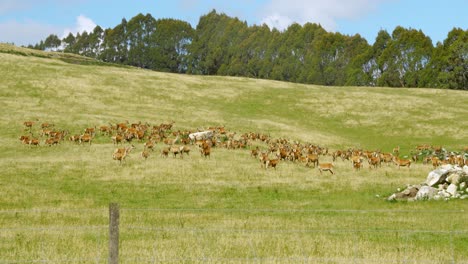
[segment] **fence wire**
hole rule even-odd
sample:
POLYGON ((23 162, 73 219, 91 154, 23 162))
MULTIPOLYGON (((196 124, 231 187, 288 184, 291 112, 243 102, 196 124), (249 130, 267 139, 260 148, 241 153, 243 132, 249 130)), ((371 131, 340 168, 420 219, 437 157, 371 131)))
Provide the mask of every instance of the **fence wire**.
MULTIPOLYGON (((450 225, 444 230, 397 228, 393 229, 372 227, 366 228, 329 228, 325 229, 267 228, 244 228, 222 227, 223 221, 230 218, 237 219, 239 215, 257 216, 283 214, 293 218, 297 215, 308 215, 332 213, 345 214, 381 214, 385 215, 426 214, 464 215, 464 210, 422 210, 418 211, 404 210, 351 210, 319 209, 315 210, 259 209, 242 208, 238 209, 171 208, 121 208, 122 218, 120 232, 121 263, 182 263, 189 262, 200 263, 372 263, 468 263, 467 249, 468 226, 456 229, 450 225), (442 237, 446 240, 446 254, 443 258, 431 259, 413 253, 418 240, 436 241, 442 237), (183 218, 186 214, 205 215, 209 213, 218 214, 222 217, 214 218, 204 226, 179 226, 168 223, 151 222, 159 217, 170 215, 169 219, 183 218), (361 250, 362 245, 368 243, 389 243, 384 239, 397 235, 399 244, 387 252, 393 258, 383 259, 372 255, 367 256, 361 250), (330 257, 311 254, 312 245, 317 237, 344 245, 351 245, 349 252, 342 252, 338 249, 332 248, 330 257), (275 256, 275 250, 267 249, 277 242, 284 243, 295 241, 296 245, 283 245, 291 248, 289 254, 285 249, 285 256, 275 256), (126 223, 126 217, 134 217, 145 224, 126 223), (237 248, 242 249, 237 255, 222 255, 237 248), (348 241, 339 241, 336 237, 347 238, 348 241), (238 245, 239 241, 244 241, 247 245, 238 245), (193 252, 188 251, 190 246, 193 248, 193 252), (193 246, 184 244, 194 242, 193 246), (148 213, 152 216, 147 220, 148 213)), ((0 263, 107 263, 108 229, 108 209, 60 209, 24 210, 0 210, 0 263), (90 216, 94 217, 99 224, 85 224, 90 216), (25 223, 18 224, 14 221, 23 218, 25 223), (62 225, 54 224, 54 221, 68 223, 62 225), (81 246, 74 247, 73 243, 77 243, 81 246)))

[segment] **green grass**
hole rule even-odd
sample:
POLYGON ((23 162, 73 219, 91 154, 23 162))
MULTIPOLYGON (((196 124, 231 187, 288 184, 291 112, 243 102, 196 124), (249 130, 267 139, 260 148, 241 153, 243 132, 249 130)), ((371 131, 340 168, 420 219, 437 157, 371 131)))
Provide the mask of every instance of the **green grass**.
MULTIPOLYGON (((365 263, 398 262, 414 263, 427 262, 434 263, 461 262, 467 259, 466 200, 389 203, 384 199, 398 188, 423 182, 431 168, 420 163, 403 170, 388 165, 373 171, 365 167, 356 173, 348 162, 337 161, 335 176, 289 162, 280 163, 277 171, 261 169, 258 161, 251 158, 248 150, 214 149, 211 159, 202 159, 193 146, 191 155, 183 159, 161 158, 158 153, 163 146, 160 142, 147 161, 139 157, 144 143, 135 142, 136 149, 121 167, 111 157, 114 147, 109 137, 98 135, 93 144, 81 146, 67 142, 51 147, 41 146, 32 148, 22 145, 18 138, 29 133, 23 126, 24 121, 37 121, 32 132, 38 137, 40 123, 48 122, 73 134, 81 133, 84 128, 125 121, 157 124, 175 120, 174 130, 188 130, 223 125, 238 135, 250 131, 268 134, 274 138, 284 138, 317 144, 334 150, 352 147, 389 152, 398 145, 405 156, 419 144, 441 145, 450 150, 459 151, 468 145, 468 93, 460 91, 425 89, 402 89, 347 87, 324 87, 242 78, 178 75, 104 64, 74 55, 39 52, 0 44, 0 93, 2 112, 0 119, 0 163, 3 170, 0 176, 0 262, 48 260, 53 263, 70 262, 107 262, 107 205, 117 201, 121 207, 121 259, 123 263, 147 262, 155 260, 166 262, 247 262, 251 261, 296 263, 302 261, 329 263, 348 263, 353 260, 365 263), (67 63, 67 56, 86 63, 67 63)), ((322 161, 330 161, 331 157, 321 157, 322 161)), ((253 143, 266 149, 263 143, 253 143)))

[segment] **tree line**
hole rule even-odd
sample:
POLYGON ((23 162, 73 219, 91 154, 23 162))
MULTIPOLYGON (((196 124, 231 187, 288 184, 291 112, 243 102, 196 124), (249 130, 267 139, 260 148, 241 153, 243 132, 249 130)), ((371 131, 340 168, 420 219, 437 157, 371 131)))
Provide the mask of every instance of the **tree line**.
POLYGON ((28 47, 44 50, 56 50, 84 55, 107 62, 123 64, 160 71, 191 74, 239 76, 331 86, 375 86, 398 87, 430 87, 468 90, 468 30, 457 28, 452 29, 445 40, 434 45, 429 37, 419 30, 397 26, 391 34, 384 30, 380 30, 372 46, 358 34, 351 36, 326 31, 318 24, 308 23, 304 25, 293 24, 283 31, 271 29, 266 25, 249 25, 245 22, 214 10, 200 18, 199 22, 195 29, 187 22, 174 19, 156 19, 149 15, 138 14, 128 21, 124 18, 119 25, 105 30, 98 26, 92 31, 69 35, 62 39, 52 34, 38 44, 28 47))

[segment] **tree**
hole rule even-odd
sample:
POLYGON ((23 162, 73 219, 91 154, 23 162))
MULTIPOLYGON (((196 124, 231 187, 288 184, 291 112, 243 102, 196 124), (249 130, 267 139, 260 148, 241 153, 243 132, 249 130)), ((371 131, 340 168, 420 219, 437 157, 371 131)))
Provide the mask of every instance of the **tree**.
POLYGON ((245 36, 247 25, 236 18, 231 18, 224 14, 219 14, 214 10, 206 15, 201 17, 197 26, 192 42, 189 46, 189 59, 188 72, 192 73, 208 75, 226 74, 232 57, 235 50, 242 41, 245 36), (221 65, 223 68, 220 72, 221 65))
POLYGON ((76 39, 74 35, 70 32, 67 37, 65 37, 62 41, 62 42, 64 46, 64 52, 74 53, 78 53, 75 50, 76 39))
POLYGON ((433 54, 433 60, 431 61, 429 69, 430 75, 429 79, 431 80, 430 84, 434 87, 456 89, 468 89, 468 30, 464 31, 459 28, 454 28, 449 32, 447 37, 443 43, 438 43, 433 54))
POLYGON ((145 16, 140 13, 129 21, 127 25, 127 30, 126 35, 128 43, 129 48, 128 53, 128 64, 131 65, 143 68, 151 68, 150 55, 150 50, 152 46, 150 42, 153 34, 155 33, 156 25, 156 21, 149 13, 145 16))
POLYGON ((370 57, 367 63, 367 67, 369 68, 371 77, 371 85, 375 86, 379 84, 380 79, 382 75, 386 70, 386 66, 384 61, 379 59, 384 51, 389 45, 392 39, 389 33, 385 30, 380 30, 372 47, 370 57))
POLYGON ((104 31, 100 26, 96 26, 93 30, 93 32, 89 34, 89 56, 94 58, 98 58, 103 51, 103 47, 101 45, 103 42, 104 35, 104 31))
POLYGON ((357 35, 346 37, 345 42, 346 47, 345 52, 347 58, 345 58, 346 70, 345 85, 356 86, 369 86, 373 84, 372 71, 372 66, 368 63, 372 57, 372 48, 367 42, 367 41, 358 34, 357 35))
POLYGON ((44 49, 48 50, 57 51, 60 46, 61 46, 61 41, 58 37, 58 36, 54 34, 50 34, 46 39, 44 43, 44 49))
POLYGON ((301 25, 294 23, 287 28, 287 30, 282 33, 280 39, 277 39, 279 42, 277 53, 278 56, 277 61, 274 65, 272 71, 272 78, 278 80, 290 81, 295 82, 298 78, 301 70, 304 64, 305 58, 304 42, 303 42, 301 37, 302 27, 301 25))
POLYGON ((379 85, 382 85, 394 87, 422 87, 427 82, 423 78, 425 69, 431 59, 433 47, 431 39, 429 37, 425 36, 423 32, 412 29, 406 29, 402 27, 396 27, 392 34, 392 39, 379 58, 379 65, 381 65, 384 71, 378 82, 379 85))
POLYGON ((157 70, 178 73, 182 73, 186 72, 188 67, 187 63, 188 47, 192 40, 193 33, 193 29, 189 23, 180 20, 170 19, 161 19, 156 21, 155 26, 156 30, 149 40, 149 45, 151 48, 150 55, 152 68, 157 70))
POLYGON ((264 71, 267 58, 267 51, 270 40, 271 33, 270 30, 266 24, 260 26, 255 25, 248 28, 245 38, 241 42, 233 55, 232 62, 233 68, 230 74, 233 75, 237 74, 243 76, 258 78, 268 78, 269 74, 268 70, 264 71))
POLYGON ((104 39, 103 44, 104 50, 102 53, 100 58, 104 61, 116 63, 120 63, 125 64, 128 62, 128 51, 127 30, 127 22, 125 18, 123 18, 121 23, 112 29, 106 29, 104 32, 104 39))

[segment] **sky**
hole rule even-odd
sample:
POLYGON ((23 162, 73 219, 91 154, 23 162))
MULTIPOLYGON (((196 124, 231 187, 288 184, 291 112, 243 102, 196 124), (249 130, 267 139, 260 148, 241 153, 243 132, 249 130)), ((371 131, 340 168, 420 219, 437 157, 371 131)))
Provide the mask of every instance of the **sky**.
POLYGON ((445 39, 449 31, 456 27, 468 30, 468 0, 39 0, 0 0, 0 41, 21 45, 36 44, 51 34, 55 34, 62 38, 71 33, 90 31, 97 25, 105 29, 115 27, 124 18, 128 20, 140 13, 145 14, 149 13, 155 18, 172 18, 187 21, 195 28, 200 17, 215 9, 219 13, 223 13, 232 17, 237 17, 251 25, 267 24, 270 28, 285 29, 292 23, 319 23, 328 31, 351 35, 359 34, 373 44, 378 32, 383 29, 391 33, 398 26, 420 30, 432 39, 434 44, 445 39))

